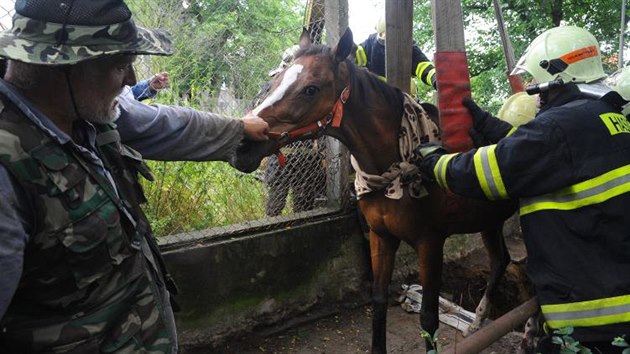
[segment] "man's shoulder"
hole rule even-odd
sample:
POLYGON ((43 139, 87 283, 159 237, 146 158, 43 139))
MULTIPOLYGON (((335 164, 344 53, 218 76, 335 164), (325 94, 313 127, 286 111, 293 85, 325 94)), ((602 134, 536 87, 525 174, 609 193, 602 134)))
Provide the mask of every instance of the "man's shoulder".
POLYGON ((363 41, 361 45, 364 46, 370 46, 377 41, 377 33, 373 33, 369 35, 368 38, 363 41))

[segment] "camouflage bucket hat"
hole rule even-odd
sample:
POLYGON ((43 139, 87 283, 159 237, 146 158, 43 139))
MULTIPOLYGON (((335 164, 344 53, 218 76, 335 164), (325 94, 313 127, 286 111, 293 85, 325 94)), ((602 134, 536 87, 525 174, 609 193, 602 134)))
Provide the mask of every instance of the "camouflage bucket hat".
POLYGON ((0 56, 10 59, 28 63, 46 65, 61 65, 70 64, 107 55, 122 54, 151 55, 171 55, 173 51, 171 42, 167 33, 161 30, 149 30, 135 25, 131 17, 131 12, 122 0, 17 0, 15 4, 15 14, 13 18, 13 27, 9 30, 0 32, 0 56))

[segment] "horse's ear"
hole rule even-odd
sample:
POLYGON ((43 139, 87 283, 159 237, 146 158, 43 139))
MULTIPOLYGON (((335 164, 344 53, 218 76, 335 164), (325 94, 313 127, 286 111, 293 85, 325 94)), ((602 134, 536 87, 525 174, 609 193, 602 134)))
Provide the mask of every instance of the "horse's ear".
POLYGON ((312 43, 311 42, 310 34, 308 30, 305 28, 304 27, 299 40, 299 45, 300 49, 304 49, 310 47, 312 43))
POLYGON ((352 31, 348 27, 340 39, 337 45, 333 51, 336 62, 341 62, 345 60, 351 53, 354 46, 352 31))

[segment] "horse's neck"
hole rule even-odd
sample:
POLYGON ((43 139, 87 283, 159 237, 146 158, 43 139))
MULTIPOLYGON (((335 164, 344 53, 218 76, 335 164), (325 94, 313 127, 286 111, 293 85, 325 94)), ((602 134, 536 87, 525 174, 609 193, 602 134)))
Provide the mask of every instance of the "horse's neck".
POLYGON ((400 161, 399 145, 398 140, 401 122, 402 108, 402 101, 397 103, 389 101, 382 96, 374 93, 370 98, 369 107, 376 108, 368 110, 367 105, 357 100, 348 102, 341 128, 342 140, 356 160, 363 171, 367 173, 380 175, 388 169, 392 163, 400 161))

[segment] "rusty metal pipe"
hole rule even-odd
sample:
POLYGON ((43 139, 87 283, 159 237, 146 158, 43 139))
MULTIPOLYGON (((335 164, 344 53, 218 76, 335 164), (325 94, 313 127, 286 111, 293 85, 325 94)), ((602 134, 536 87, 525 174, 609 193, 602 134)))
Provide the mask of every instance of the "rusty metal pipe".
POLYGON ((442 354, 475 354, 480 352, 498 340, 517 326, 523 323, 537 312, 538 308, 537 298, 534 297, 500 317, 463 340, 448 347, 441 351, 442 354))

